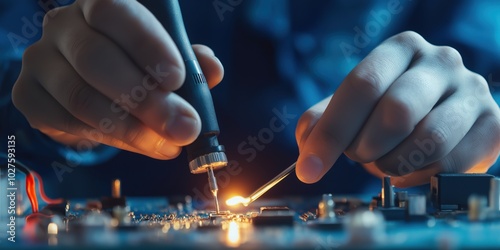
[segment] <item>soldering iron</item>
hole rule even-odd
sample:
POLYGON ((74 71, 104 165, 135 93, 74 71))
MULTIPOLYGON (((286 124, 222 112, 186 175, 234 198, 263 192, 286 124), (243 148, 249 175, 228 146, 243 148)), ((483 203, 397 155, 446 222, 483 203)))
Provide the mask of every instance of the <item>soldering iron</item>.
POLYGON ((220 211, 217 196, 218 189, 213 170, 227 166, 227 158, 224 152, 224 146, 220 145, 217 138, 219 134, 219 129, 211 94, 205 77, 194 53, 186 32, 178 0, 167 0, 165 3, 167 13, 164 25, 180 52, 184 61, 186 71, 186 75, 184 83, 180 89, 175 92, 191 104, 199 114, 201 121, 201 132, 195 141, 191 144, 185 147, 188 157, 190 172, 196 174, 207 172, 209 185, 214 197, 217 214, 220 211))

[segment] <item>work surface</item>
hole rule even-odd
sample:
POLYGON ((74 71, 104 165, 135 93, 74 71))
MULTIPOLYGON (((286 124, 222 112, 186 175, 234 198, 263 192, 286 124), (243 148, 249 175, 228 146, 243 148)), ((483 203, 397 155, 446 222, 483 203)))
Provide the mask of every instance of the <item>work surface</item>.
POLYGON ((331 195, 326 194, 320 197, 285 197, 281 199, 261 199, 247 207, 235 207, 223 206, 223 211, 217 214, 210 208, 198 208, 200 204, 188 197, 155 198, 147 197, 121 197, 117 195, 94 200, 74 200, 59 202, 41 207, 40 213, 31 216, 29 211, 15 217, 15 242, 8 241, 9 229, 4 227, 11 219, 1 212, 2 228, 1 249, 30 249, 34 246, 49 249, 78 249, 91 247, 95 249, 121 249, 208 248, 297 249, 357 249, 361 248, 380 249, 401 249, 405 248, 424 249, 476 249, 481 248, 500 249, 500 216, 493 206, 487 204, 496 198, 491 195, 489 186, 459 190, 454 183, 456 179, 463 185, 477 181, 488 184, 498 180, 489 175, 479 175, 468 177, 461 175, 440 177, 433 181, 428 194, 415 194, 384 185, 380 194, 373 194, 373 200, 361 200, 354 197, 331 195), (451 187, 455 196, 440 197, 447 194, 451 187), (478 193, 471 196, 470 192, 478 193))

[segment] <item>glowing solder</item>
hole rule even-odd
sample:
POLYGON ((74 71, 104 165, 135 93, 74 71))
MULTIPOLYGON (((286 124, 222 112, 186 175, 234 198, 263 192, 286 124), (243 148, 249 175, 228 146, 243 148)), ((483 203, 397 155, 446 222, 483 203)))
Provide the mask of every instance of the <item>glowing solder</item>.
POLYGON ((243 204, 241 205, 247 206, 251 203, 257 199, 285 178, 294 170, 296 166, 296 162, 295 162, 271 180, 262 186, 254 192, 248 197, 245 198, 240 196, 236 196, 231 198, 226 201, 226 205, 230 206, 234 206, 238 204, 243 204))

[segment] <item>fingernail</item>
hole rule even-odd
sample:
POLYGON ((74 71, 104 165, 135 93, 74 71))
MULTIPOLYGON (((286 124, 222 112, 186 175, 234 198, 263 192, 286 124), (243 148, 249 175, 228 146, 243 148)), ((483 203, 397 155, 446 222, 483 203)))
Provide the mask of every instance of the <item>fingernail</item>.
POLYGON ((323 172, 324 167, 323 164, 322 160, 318 157, 315 155, 311 154, 302 160, 302 166, 303 166, 298 173, 298 178, 303 182, 308 183, 312 183, 317 182, 323 172))
POLYGON ((189 115, 181 114, 176 116, 173 122, 167 128, 167 134, 178 144, 184 145, 189 143, 195 140, 199 130, 198 126, 199 128, 198 120, 189 115))
POLYGON ((201 46, 197 47, 197 52, 205 54, 211 56, 215 56, 215 55, 214 51, 210 48, 206 46, 201 46))
POLYGON ((222 63, 218 57, 214 56, 211 57, 215 59, 213 60, 216 60, 221 66, 222 64, 222 63))

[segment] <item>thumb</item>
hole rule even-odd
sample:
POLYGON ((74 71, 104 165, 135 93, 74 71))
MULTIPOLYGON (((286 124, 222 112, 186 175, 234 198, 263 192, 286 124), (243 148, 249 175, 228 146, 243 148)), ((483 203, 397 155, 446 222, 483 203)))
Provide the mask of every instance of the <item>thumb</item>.
POLYGON ((319 176, 318 172, 322 172, 322 167, 318 171, 316 166, 318 165, 322 166, 322 162, 316 157, 318 159, 300 160, 308 157, 306 157, 305 151, 310 152, 310 151, 315 152, 314 149, 306 148, 306 142, 308 139, 311 132, 315 127, 322 116, 332 97, 333 96, 329 96, 313 106, 304 113, 299 120, 297 126, 295 134, 300 153, 298 162, 297 163, 296 174, 299 180, 306 183, 313 183, 319 180, 319 176))

